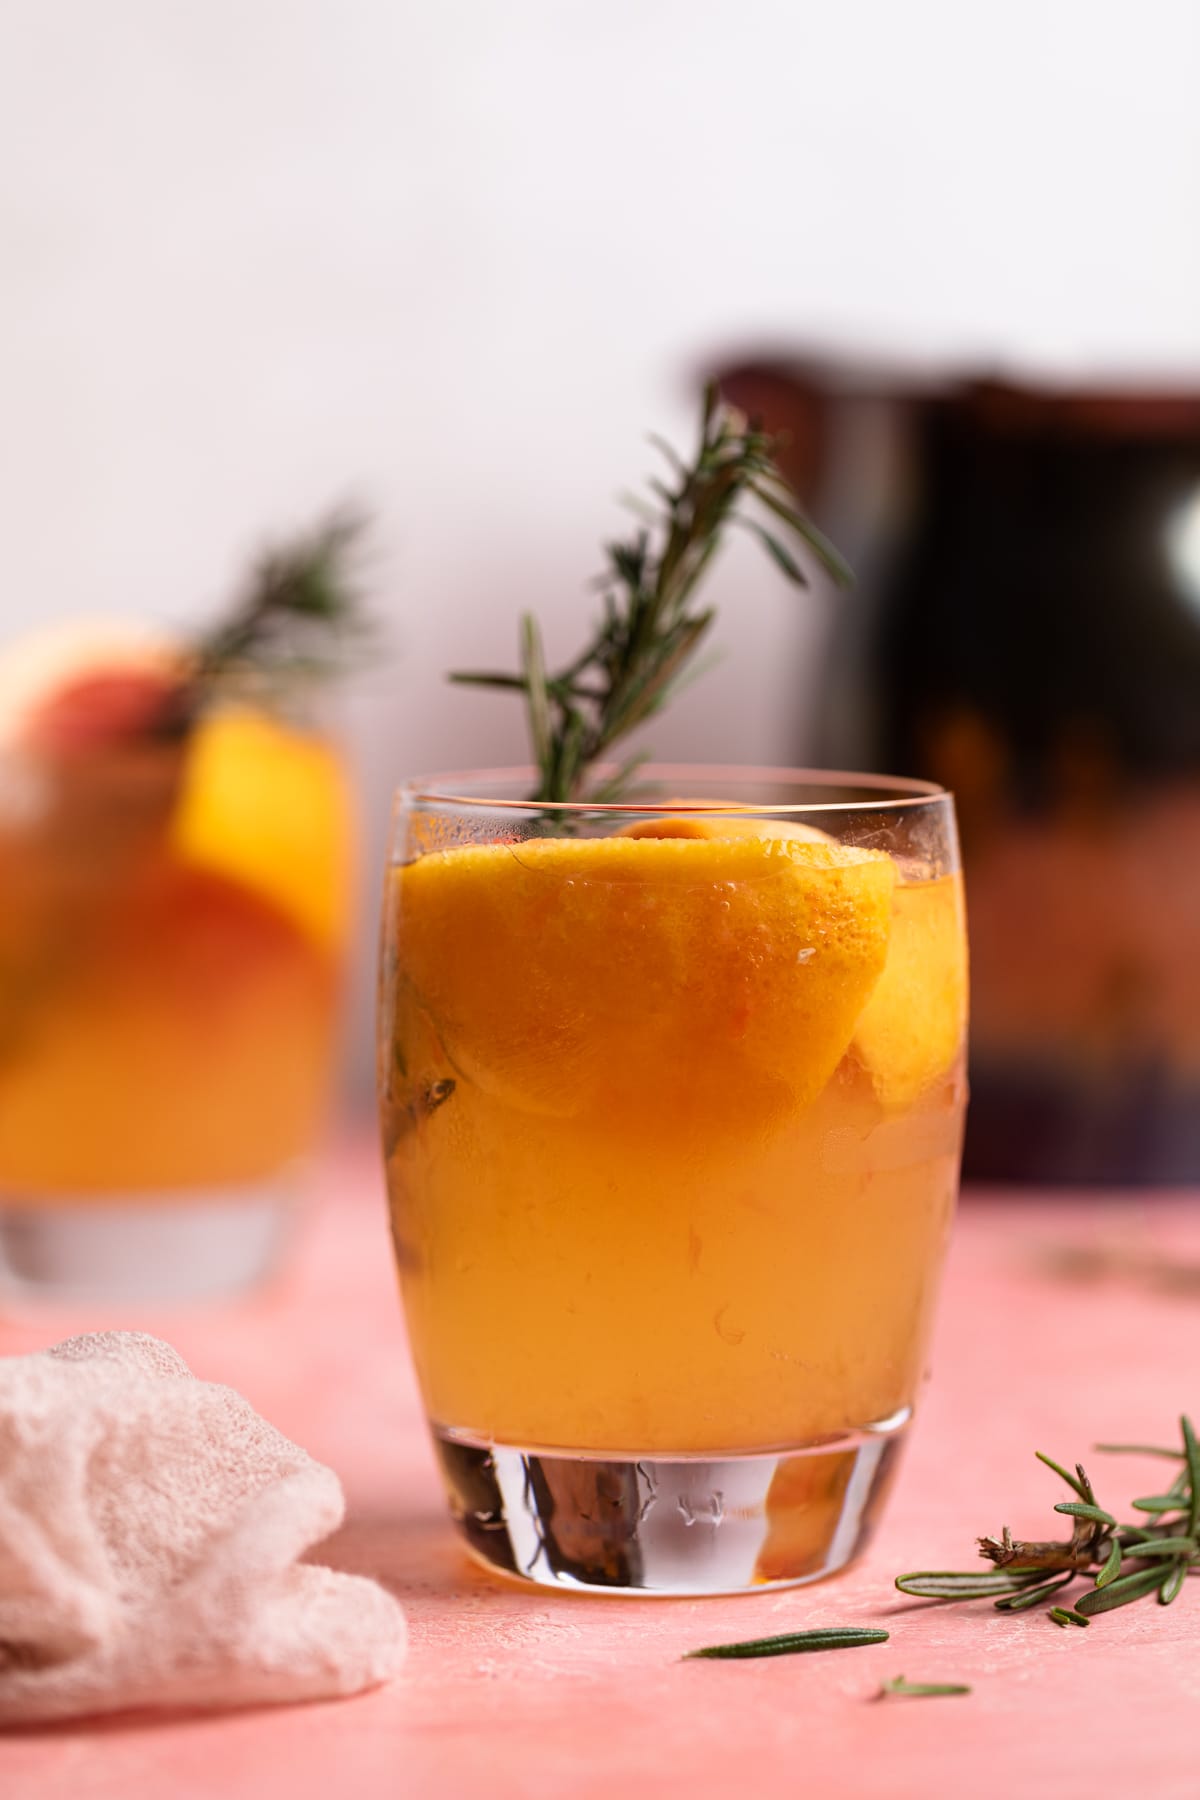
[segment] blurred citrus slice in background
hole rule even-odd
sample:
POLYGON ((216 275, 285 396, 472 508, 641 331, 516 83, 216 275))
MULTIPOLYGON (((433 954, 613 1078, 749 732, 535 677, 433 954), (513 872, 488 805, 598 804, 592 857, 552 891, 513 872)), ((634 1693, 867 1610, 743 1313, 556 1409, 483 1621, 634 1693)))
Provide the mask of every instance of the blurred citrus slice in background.
POLYGON ((186 658, 165 635, 131 621, 65 621, 21 637, 0 651, 0 749, 18 749, 39 755, 66 756, 133 739, 155 725, 186 675, 186 658))
POLYGON ((342 763, 328 742, 247 707, 230 707, 201 720, 193 734, 184 771, 183 790, 170 835, 177 859, 244 885, 277 906, 319 944, 332 950, 341 940, 349 911, 352 852, 349 794, 342 763))

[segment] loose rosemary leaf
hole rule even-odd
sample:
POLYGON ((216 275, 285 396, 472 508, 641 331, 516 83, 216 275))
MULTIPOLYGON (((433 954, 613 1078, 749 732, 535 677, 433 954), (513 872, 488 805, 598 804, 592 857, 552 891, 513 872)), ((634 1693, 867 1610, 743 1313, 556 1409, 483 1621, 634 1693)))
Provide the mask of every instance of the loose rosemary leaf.
POLYGON ((890 1633, 884 1629, 848 1628, 823 1628, 707 1647, 687 1652, 684 1659, 747 1659, 805 1653, 878 1644, 888 1641, 890 1633))
POLYGON ((883 1683, 880 1690, 880 1696, 927 1697, 957 1696, 970 1694, 972 1690, 969 1685, 958 1683, 935 1683, 909 1682, 902 1676, 883 1683))

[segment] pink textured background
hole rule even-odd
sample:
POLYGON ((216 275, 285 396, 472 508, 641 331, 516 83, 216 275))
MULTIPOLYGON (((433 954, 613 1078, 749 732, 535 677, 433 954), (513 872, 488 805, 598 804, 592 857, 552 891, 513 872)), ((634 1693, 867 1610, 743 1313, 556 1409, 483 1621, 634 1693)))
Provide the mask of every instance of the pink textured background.
POLYGON ((986 1603, 954 1608, 904 1601, 891 1582, 905 1568, 972 1566, 974 1533, 1001 1527, 1044 1536, 1059 1486, 1031 1452, 1088 1459, 1103 1502, 1120 1507, 1160 1481, 1163 1465, 1087 1456, 1096 1438, 1169 1438, 1178 1409, 1200 1410, 1200 1288, 1170 1292, 1139 1277, 1072 1283, 1046 1269, 1039 1246, 1118 1241, 1200 1261, 1200 1210, 1193 1195, 1101 1201, 976 1196, 963 1208, 948 1275, 930 1388, 885 1526, 866 1560, 848 1576, 817 1587, 737 1600, 655 1602, 552 1597, 494 1582, 467 1563, 447 1523, 410 1376, 374 1162, 364 1151, 331 1164, 323 1202, 288 1276, 270 1295, 214 1310, 30 1315, 0 1321, 0 1353, 16 1353, 98 1324, 138 1325, 171 1339, 200 1375, 236 1384, 267 1417, 340 1472, 348 1494, 349 1522, 318 1558, 379 1576, 404 1599, 413 1641, 406 1672, 392 1686, 348 1702, 243 1714, 81 1725, 0 1739, 0 1794, 7 1800, 180 1800, 480 1795, 489 1800, 635 1795, 793 1797, 804 1792, 898 1800, 961 1792, 984 1797, 1154 1794, 1156 1800, 1195 1800, 1200 1793, 1200 1580, 1167 1611, 1146 1602, 1067 1633, 1040 1616, 1002 1617, 986 1603), (879 1648, 739 1664, 680 1663, 687 1647, 792 1628, 857 1622, 887 1625, 893 1638, 879 1648), (972 1682, 967 1698, 876 1701, 880 1680, 897 1675, 972 1682))

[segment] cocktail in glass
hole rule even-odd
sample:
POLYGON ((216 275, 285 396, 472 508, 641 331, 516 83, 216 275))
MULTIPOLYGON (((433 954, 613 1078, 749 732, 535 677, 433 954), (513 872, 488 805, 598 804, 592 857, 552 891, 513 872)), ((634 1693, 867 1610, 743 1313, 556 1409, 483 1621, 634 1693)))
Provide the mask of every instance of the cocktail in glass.
POLYGON ((60 695, 30 711, 4 705, 0 728, 0 1289, 31 1295, 170 1298, 227 1291, 257 1279, 272 1267, 293 1214, 298 1173, 326 1118, 348 918, 353 822, 341 758, 309 716, 302 690, 236 695, 179 729, 160 729, 151 707, 176 677, 169 660, 123 651, 120 666, 66 681, 60 695))
POLYGON ((530 805, 520 772, 411 783, 400 793, 384 908, 380 1078, 393 1237, 413 1353, 454 1515, 472 1551, 499 1570, 542 1584, 666 1593, 731 1591, 828 1575, 857 1554, 875 1521, 921 1388, 932 1308, 956 1190, 965 1090, 966 947, 952 800, 924 784, 803 773, 661 769, 647 799, 608 806, 530 805))

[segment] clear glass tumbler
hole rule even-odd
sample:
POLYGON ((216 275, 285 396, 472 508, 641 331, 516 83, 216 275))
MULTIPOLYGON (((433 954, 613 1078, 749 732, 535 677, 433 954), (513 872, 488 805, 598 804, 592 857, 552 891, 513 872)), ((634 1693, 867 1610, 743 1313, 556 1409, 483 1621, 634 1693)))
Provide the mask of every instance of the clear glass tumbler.
POLYGON ((547 1586, 696 1595, 815 1580, 851 1561, 875 1522, 921 1386, 928 1332, 956 1190, 965 1096, 966 945, 952 798, 922 783, 788 770, 650 769, 650 797, 609 805, 532 805, 524 770, 412 781, 398 795, 382 932, 380 1087, 392 1228, 412 1350, 454 1517, 472 1552, 496 1569, 547 1586))
MULTIPOLYGON (((351 876, 353 824, 349 786, 338 751, 308 717, 302 695, 245 696, 172 733, 111 734, 99 742, 75 742, 76 714, 89 726, 100 704, 83 686, 49 742, 0 739, 0 1297, 171 1301, 229 1293, 269 1275, 291 1228, 306 1158, 325 1125, 336 1044, 351 876)), ((110 678, 102 695, 110 711, 125 703, 124 690, 110 678)))

